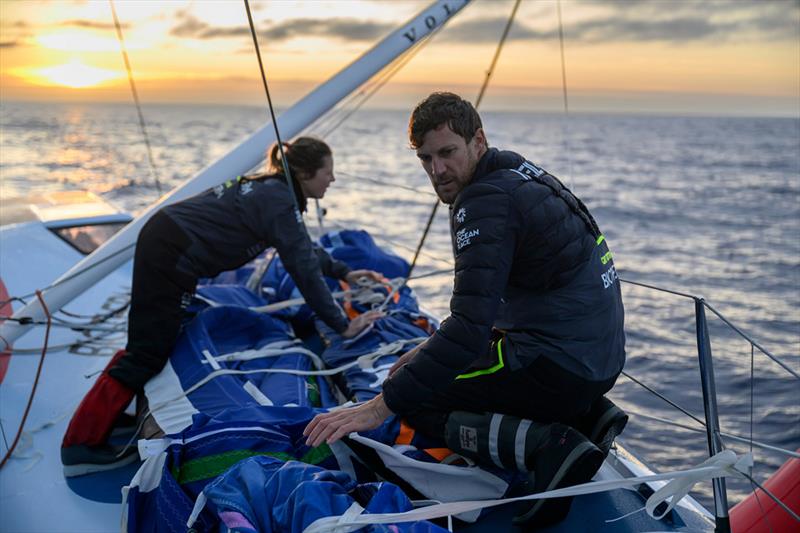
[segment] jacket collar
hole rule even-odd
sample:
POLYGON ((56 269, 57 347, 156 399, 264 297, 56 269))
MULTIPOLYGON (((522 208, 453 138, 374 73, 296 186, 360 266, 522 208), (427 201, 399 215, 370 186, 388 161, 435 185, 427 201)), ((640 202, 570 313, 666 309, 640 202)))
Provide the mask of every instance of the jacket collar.
POLYGON ((478 162, 472 179, 470 183, 477 181, 497 169, 497 156, 499 152, 497 148, 488 148, 478 162))

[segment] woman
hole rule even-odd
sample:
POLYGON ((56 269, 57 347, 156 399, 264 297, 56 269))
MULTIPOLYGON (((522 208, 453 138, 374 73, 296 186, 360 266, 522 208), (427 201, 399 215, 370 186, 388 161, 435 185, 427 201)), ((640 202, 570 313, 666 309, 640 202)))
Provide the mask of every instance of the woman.
POLYGON ((352 337, 380 316, 377 312, 366 313, 349 323, 333 299, 322 274, 352 283, 364 276, 379 281, 382 275, 372 271, 351 269, 312 244, 301 221, 307 198, 322 198, 330 184, 334 182, 332 152, 322 140, 302 136, 290 144, 284 143, 284 152, 291 175, 294 197, 289 188, 277 144, 268 153, 269 171, 264 174, 235 178, 194 197, 165 207, 152 216, 140 232, 135 253, 126 350, 117 353, 79 406, 70 423, 62 443, 62 461, 67 476, 114 468, 122 463, 115 449, 106 443, 116 420, 137 392, 163 368, 175 345, 184 311, 200 278, 209 278, 244 265, 269 247, 275 247, 286 269, 309 305, 326 324, 345 337, 352 337))

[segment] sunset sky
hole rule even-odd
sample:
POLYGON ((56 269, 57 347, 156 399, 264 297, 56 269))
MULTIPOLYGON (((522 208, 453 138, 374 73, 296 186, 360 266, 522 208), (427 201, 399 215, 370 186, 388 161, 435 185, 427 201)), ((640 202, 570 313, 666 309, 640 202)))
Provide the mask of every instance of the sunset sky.
MULTIPOLYGON (((785 116, 800 117, 800 2, 796 0, 760 1, 656 1, 562 0, 566 74, 571 111, 617 111, 785 116)), ((243 1, 151 1, 114 0, 142 104, 164 102, 261 104, 265 101, 243 1)), ((0 100, 131 101, 131 94, 108 0, 0 0, 0 100)), ((431 2, 412 0, 353 0, 275 1, 250 0, 273 96, 279 105, 288 105, 347 64, 431 2)), ((407 108, 433 89, 448 89, 475 98, 512 7, 513 0, 474 0, 370 102, 372 106, 407 108)), ((556 1, 523 0, 483 108, 558 111, 563 110, 561 65, 556 1)))

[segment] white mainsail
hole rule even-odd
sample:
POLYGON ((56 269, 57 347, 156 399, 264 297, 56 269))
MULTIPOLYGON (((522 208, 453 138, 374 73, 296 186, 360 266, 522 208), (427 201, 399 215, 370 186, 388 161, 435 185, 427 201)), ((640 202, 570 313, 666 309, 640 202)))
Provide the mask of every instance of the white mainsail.
MULTIPOLYGON (((50 312, 55 312, 131 258, 139 231, 146 221, 161 207, 188 198, 237 175, 247 172, 263 160, 266 147, 276 140, 272 123, 267 123, 230 152, 160 199, 118 233, 56 280, 42 295, 50 312)), ((471 0, 437 0, 356 60, 288 109, 276 119, 283 139, 292 138, 397 57, 441 26, 468 4, 471 0)), ((0 325, 0 337, 10 344, 27 331, 30 326, 10 320, 0 325)), ((39 301, 35 299, 14 313, 14 318, 31 317, 34 322, 46 318, 39 301)))

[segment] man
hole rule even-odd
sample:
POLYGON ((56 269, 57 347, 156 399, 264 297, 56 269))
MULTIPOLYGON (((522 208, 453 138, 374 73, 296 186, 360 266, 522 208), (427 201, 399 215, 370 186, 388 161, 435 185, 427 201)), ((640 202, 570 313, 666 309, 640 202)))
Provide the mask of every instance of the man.
MULTIPOLYGON (((624 413, 603 396, 619 377, 625 358, 621 293, 612 258, 604 238, 584 204, 551 175, 516 153, 489 148, 479 115, 470 103, 451 93, 433 93, 414 109, 409 124, 409 138, 439 198, 449 205, 456 273, 450 315, 428 342, 405 354, 391 370, 380 396, 355 408, 317 416, 305 431, 312 445, 333 441, 353 431, 375 428, 392 413, 405 417, 417 430, 432 436, 443 436, 451 449, 480 462, 532 472, 530 491, 538 492, 589 481, 599 468, 612 442, 628 420, 624 413)), ((518 523, 541 526, 558 521, 568 513, 571 498, 532 502, 515 519, 518 523)))

